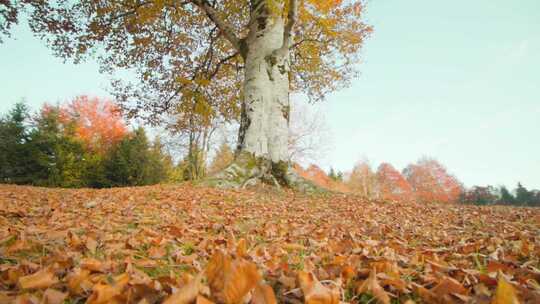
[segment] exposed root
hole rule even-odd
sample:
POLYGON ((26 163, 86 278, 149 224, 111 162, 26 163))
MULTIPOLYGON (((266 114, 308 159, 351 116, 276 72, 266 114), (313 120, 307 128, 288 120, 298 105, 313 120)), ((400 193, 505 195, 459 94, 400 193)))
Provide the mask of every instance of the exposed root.
POLYGON ((228 189, 243 189, 263 184, 275 186, 277 189, 288 188, 308 193, 314 193, 327 192, 327 190, 320 187, 305 179, 297 174, 289 163, 284 162, 274 163, 267 159, 253 156, 249 153, 244 152, 237 156, 236 160, 222 171, 209 178, 201 183, 205 185, 228 189))

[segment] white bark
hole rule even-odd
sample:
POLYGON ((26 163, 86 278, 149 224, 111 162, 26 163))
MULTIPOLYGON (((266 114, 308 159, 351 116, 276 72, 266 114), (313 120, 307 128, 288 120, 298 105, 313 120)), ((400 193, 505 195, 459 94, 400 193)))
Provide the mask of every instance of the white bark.
POLYGON ((268 23, 263 30, 252 31, 247 38, 248 50, 245 65, 244 100, 245 104, 246 128, 243 140, 240 144, 240 149, 251 153, 258 157, 263 157, 278 162, 288 160, 288 126, 290 106, 289 101, 289 67, 288 48, 283 48, 284 30, 284 23, 282 18, 267 19, 268 23))

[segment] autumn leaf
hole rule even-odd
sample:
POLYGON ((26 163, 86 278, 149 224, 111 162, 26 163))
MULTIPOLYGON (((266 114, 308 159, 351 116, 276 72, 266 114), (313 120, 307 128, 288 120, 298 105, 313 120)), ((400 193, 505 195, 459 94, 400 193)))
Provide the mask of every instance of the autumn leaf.
POLYGON ((339 294, 336 290, 332 290, 328 288, 321 284, 313 274, 308 272, 300 271, 298 274, 299 283, 304 295, 304 299, 306 304, 335 304, 339 303, 339 294))
POLYGON ((60 304, 64 303, 64 300, 68 297, 68 293, 66 293, 53 289, 48 289, 44 292, 41 304, 60 304))
POLYGON ((387 293, 380 285, 376 277, 376 271, 373 269, 370 273, 368 278, 357 288, 357 294, 367 293, 371 295, 381 303, 386 304, 390 304, 390 298, 387 293))
POLYGON ((214 295, 222 301, 227 304, 237 303, 242 300, 247 293, 252 290, 261 279, 260 275, 255 264, 241 258, 233 259, 228 255, 219 250, 214 253, 206 268, 206 275, 213 295, 214 295))
MULTIPOLYGON (((177 292, 173 294, 164 301, 163 304, 188 304, 193 302, 197 298, 202 286, 202 280, 204 273, 201 272, 187 284, 178 290, 177 292)), ((203 299, 197 301, 197 303, 200 301, 204 303, 203 299)))
POLYGON ((516 294, 514 287, 505 279, 503 274, 499 271, 499 276, 498 283, 495 295, 492 300, 491 304, 519 304, 520 302, 516 294))
POLYGON ((259 283, 255 288, 253 293, 252 304, 277 304, 277 302, 274 291, 273 290, 269 285, 261 283, 259 283))
POLYGON ((44 289, 49 287, 57 283, 58 283, 58 279, 55 275, 51 268, 45 268, 33 274, 19 278, 19 284, 22 289, 44 289))
POLYGON ((100 283, 96 284, 92 289, 92 293, 87 300, 86 304, 98 304, 113 303, 119 301, 114 298, 123 294, 124 290, 128 283, 130 278, 128 274, 124 273, 124 274, 119 275, 114 278, 112 284, 100 283))

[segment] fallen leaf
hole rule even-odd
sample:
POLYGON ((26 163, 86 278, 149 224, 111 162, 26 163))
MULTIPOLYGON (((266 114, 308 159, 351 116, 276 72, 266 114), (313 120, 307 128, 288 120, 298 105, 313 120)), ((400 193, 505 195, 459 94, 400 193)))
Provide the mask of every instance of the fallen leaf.
POLYGON ((386 304, 390 304, 390 298, 387 293, 380 285, 376 277, 376 272, 374 268, 370 273, 368 278, 356 289, 358 294, 366 293, 370 294, 381 303, 386 304))
POLYGON ((68 294, 54 289, 48 289, 44 292, 41 304, 61 304, 65 302, 63 301, 67 298, 68 294))
POLYGON ((58 279, 50 268, 45 268, 33 274, 19 278, 19 284, 22 289, 45 289, 57 283, 58 279))
POLYGON ((201 272, 187 284, 181 288, 175 293, 173 294, 164 301, 163 304, 188 304, 193 302, 197 297, 201 289, 202 279, 204 273, 201 272))
POLYGON ((306 304, 339 304, 339 292, 330 289, 321 284, 315 276, 310 272, 299 271, 298 278, 300 286, 304 295, 304 300, 306 304))
POLYGON ((513 286, 505 279, 503 275, 499 271, 499 276, 498 283, 495 295, 492 300, 491 304, 519 304, 520 302, 517 297, 516 292, 513 286))
POLYGON ((261 283, 259 283, 255 288, 254 290, 252 299, 251 303, 254 304, 277 304, 277 302, 274 291, 273 290, 269 285, 261 283))

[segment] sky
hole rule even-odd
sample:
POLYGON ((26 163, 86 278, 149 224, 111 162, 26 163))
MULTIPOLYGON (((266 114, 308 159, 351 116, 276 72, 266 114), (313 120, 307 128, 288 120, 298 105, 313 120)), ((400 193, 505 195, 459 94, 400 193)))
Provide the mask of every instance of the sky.
MULTIPOLYGON (((374 27, 374 34, 366 41, 362 54, 363 61, 358 65, 361 75, 351 83, 350 87, 331 94, 326 100, 314 106, 314 110, 324 113, 332 135, 332 148, 320 162, 323 168, 333 167, 338 170, 347 171, 360 159, 367 157, 375 168, 382 162, 388 162, 401 169, 423 156, 435 157, 467 186, 489 184, 515 186, 519 181, 529 188, 540 188, 540 2, 536 0, 505 1, 499 0, 458 0, 454 1, 412 0, 370 0, 367 5, 366 22, 374 27)), ((22 24, 13 30, 13 38, 0 45, 0 113, 4 113, 23 97, 32 108, 37 109, 44 102, 66 101, 79 94, 107 96, 108 78, 98 73, 98 65, 92 61, 77 65, 66 63, 56 57, 22 24)))

